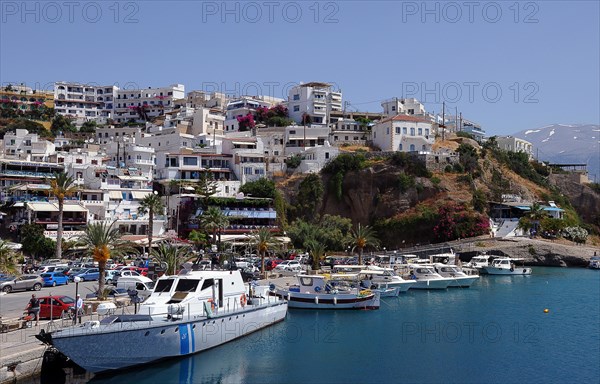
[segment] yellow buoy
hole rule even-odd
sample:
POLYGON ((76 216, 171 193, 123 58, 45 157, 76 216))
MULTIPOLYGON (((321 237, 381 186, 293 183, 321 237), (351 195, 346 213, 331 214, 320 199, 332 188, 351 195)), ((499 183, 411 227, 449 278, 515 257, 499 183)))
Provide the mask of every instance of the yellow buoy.
POLYGON ((545 308, 547 309, 544 309, 544 313, 549 313, 549 309, 545 308))

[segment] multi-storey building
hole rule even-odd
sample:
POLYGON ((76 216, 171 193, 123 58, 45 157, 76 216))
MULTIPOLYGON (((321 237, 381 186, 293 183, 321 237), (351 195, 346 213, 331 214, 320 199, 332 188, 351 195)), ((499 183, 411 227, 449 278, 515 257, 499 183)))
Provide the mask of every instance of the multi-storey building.
POLYGON ((426 152, 430 151, 435 139, 434 126, 430 120, 415 116, 405 115, 398 115, 379 122, 372 127, 372 142, 383 151, 399 151, 408 152, 421 151, 426 152))
POLYGON ((44 161, 48 161, 50 155, 54 153, 55 149, 55 145, 53 142, 40 138, 38 134, 30 133, 25 129, 17 129, 13 132, 7 132, 4 137, 3 144, 3 156, 7 158, 21 159, 44 162, 44 161))
POLYGON ((227 99, 225 94, 217 92, 208 93, 204 91, 190 91, 184 99, 175 100, 175 106, 180 107, 187 106, 193 108, 202 108, 214 109, 224 113, 227 103, 227 99))
POLYGON ((290 118, 299 124, 303 124, 303 115, 310 116, 311 124, 324 125, 331 123, 331 112, 342 112, 342 95, 341 91, 334 91, 332 84, 317 82, 312 82, 298 85, 290 89, 288 95, 288 108, 290 118))
POLYGON ((114 121, 118 123, 136 122, 142 123, 164 114, 174 108, 174 100, 185 98, 185 87, 181 84, 174 84, 166 87, 129 90, 118 90, 115 102, 115 106, 114 121))
POLYGON ((56 113, 74 118, 75 124, 80 125, 87 121, 95 121, 99 123, 106 123, 109 119, 113 118, 114 110, 114 102, 117 96, 118 87, 114 86, 102 86, 90 85, 68 82, 56 82, 54 86, 54 100, 56 113))
POLYGON ((332 144, 337 146, 345 144, 354 145, 365 145, 367 140, 370 140, 371 136, 370 126, 365 125, 352 119, 340 119, 331 126, 330 140, 332 144))
POLYGON ((217 109, 211 109, 204 107, 200 107, 195 110, 193 117, 193 121, 191 129, 191 133, 195 135, 200 135, 221 136, 224 134, 225 124, 225 116, 217 109))
POLYGON ((225 125, 225 132, 235 132, 239 130, 238 118, 251 114, 255 114, 256 110, 261 107, 267 109, 282 103, 285 100, 268 96, 242 96, 242 97, 229 101, 226 108, 225 125))
POLYGON ((44 106, 48 108, 54 108, 54 94, 55 93, 41 90, 35 90, 29 87, 22 85, 12 85, 0 88, 0 108, 6 109, 13 108, 23 112, 28 112, 37 110, 44 106))
POLYGON ((389 116, 402 115, 400 114, 408 115, 425 116, 427 113, 423 104, 418 100, 414 98, 392 98, 385 101, 381 103, 385 115, 389 116))
POLYGON ((523 139, 518 138, 511 136, 497 136, 496 139, 497 144, 500 149, 512 152, 523 152, 527 154, 529 158, 533 158, 533 144, 523 139))

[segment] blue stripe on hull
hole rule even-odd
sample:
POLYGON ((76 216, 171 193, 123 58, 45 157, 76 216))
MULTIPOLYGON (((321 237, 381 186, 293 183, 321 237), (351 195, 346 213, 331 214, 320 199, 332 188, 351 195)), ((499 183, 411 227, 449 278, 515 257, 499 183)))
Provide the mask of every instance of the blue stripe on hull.
POLYGON ((185 355, 190 353, 189 346, 189 338, 190 336, 188 332, 188 324, 181 324, 183 325, 179 325, 180 343, 180 353, 181 355, 185 355))

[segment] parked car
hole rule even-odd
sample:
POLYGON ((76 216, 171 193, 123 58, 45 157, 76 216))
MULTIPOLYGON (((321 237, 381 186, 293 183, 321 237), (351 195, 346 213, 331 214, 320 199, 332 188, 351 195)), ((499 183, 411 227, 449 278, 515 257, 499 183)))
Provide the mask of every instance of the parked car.
POLYGON ((118 284, 118 280, 122 277, 137 277, 141 276, 139 273, 133 270, 129 269, 125 269, 121 270, 116 272, 118 273, 113 274, 112 278, 112 282, 113 286, 118 284))
POLYGON ((38 275, 23 275, 12 280, 8 280, 0 283, 0 290, 4 292, 9 293, 13 291, 22 290, 32 290, 39 291, 42 287, 45 281, 38 275))
POLYGON ((64 275, 63 273, 55 272, 51 272, 47 273, 44 273, 39 276, 44 279, 44 286, 48 286, 67 285, 69 284, 69 280, 68 276, 64 275))
POLYGON ((69 278, 73 281, 75 277, 76 276, 81 277, 82 281, 86 281, 99 280, 99 269, 97 268, 91 268, 83 271, 77 274, 71 274, 69 278))
POLYGON ((302 270, 301 264, 296 260, 287 260, 278 264, 273 270, 276 271, 280 271, 297 272, 302 270))
POLYGON ((68 296, 47 296, 43 297, 39 297, 40 305, 40 309, 39 318, 60 318, 63 312, 72 311, 75 304, 75 300, 68 296))
POLYGON ((105 273, 105 280, 106 284, 112 284, 116 281, 115 276, 119 274, 120 272, 116 270, 106 270, 105 273))

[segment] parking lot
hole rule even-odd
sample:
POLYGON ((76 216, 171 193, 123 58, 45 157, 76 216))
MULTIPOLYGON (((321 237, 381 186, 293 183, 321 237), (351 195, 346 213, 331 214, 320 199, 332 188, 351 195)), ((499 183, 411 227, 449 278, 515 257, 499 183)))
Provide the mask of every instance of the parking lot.
MULTIPOLYGON (((13 292, 8 294, 0 293, 0 315, 4 318, 13 318, 22 316, 32 294, 35 293, 37 297, 40 297, 54 295, 66 295, 75 298, 75 293, 76 287, 75 283, 71 283, 68 285, 64 285, 53 287, 44 287, 39 291, 25 291, 13 292)), ((98 285, 97 281, 79 282, 79 292, 83 298, 86 294, 94 292, 98 285)))

